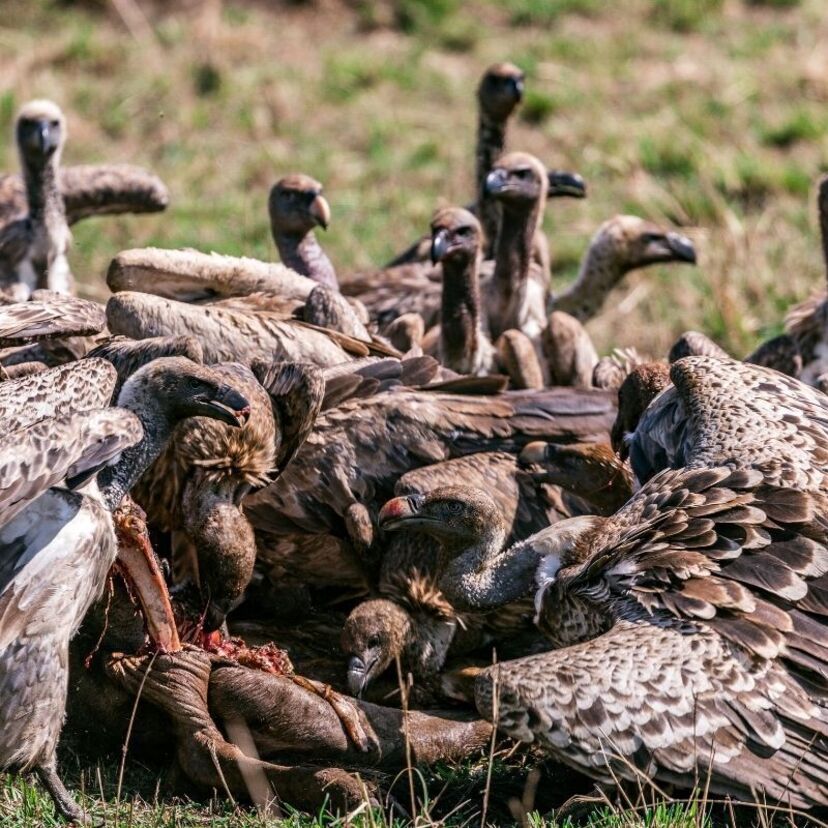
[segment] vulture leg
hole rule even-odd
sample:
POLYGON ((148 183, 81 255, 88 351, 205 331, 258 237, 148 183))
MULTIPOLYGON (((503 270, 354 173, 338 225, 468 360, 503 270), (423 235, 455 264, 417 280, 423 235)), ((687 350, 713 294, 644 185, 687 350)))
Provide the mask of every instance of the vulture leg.
POLYGON ((68 821, 82 824, 87 822, 84 813, 80 807, 74 800, 58 775, 54 758, 47 764, 38 765, 35 770, 39 779, 52 798, 57 812, 64 819, 68 821))

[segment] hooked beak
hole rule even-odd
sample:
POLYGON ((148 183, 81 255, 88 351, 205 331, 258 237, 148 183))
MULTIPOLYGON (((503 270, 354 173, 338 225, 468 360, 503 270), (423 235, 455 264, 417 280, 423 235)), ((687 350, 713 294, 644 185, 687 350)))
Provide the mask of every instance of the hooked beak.
POLYGON ((330 207, 326 199, 319 193, 314 198, 309 205, 308 212, 318 226, 327 231, 330 222, 331 214, 330 207))
POLYGON ((577 173, 556 170, 548 171, 548 180, 549 184, 548 193, 548 197, 562 197, 585 198, 587 194, 587 189, 584 179, 577 173))
POLYGON ((419 516, 419 510, 426 499, 421 495, 411 495, 390 499, 382 508, 378 517, 379 526, 384 529, 395 530, 407 524, 427 522, 426 518, 419 516))
POLYGON ((503 169, 493 169, 487 176, 485 182, 484 189, 485 195, 495 196, 507 189, 509 176, 507 171, 503 169))
POLYGON ((697 256, 695 248, 691 240, 684 236, 670 231, 666 236, 667 247, 671 251, 673 259, 694 264, 697 262, 697 256))
POLYGON ((203 414, 235 427, 240 427, 248 421, 251 412, 248 400, 238 392, 227 385, 220 385, 212 397, 199 401, 198 407, 202 410, 203 414))
POLYGON ((555 457, 555 445, 541 441, 533 441, 525 446, 520 453, 519 458, 520 463, 524 465, 542 465, 555 457))
POLYGON ((522 100, 524 92, 524 79, 521 77, 516 77, 511 81, 515 97, 518 102, 522 100))
POLYGON ((432 237, 432 243, 430 251, 431 264, 435 265, 442 260, 449 248, 448 234, 446 230, 442 229, 436 232, 432 237))
POLYGON ((364 691, 368 683, 368 679, 370 668, 373 664, 368 665, 360 656, 354 655, 349 659, 347 671, 347 684, 349 693, 356 698, 361 698, 364 691))
POLYGON ((29 122, 21 126, 20 143, 26 152, 44 157, 51 155, 57 148, 59 141, 58 132, 46 121, 29 122))

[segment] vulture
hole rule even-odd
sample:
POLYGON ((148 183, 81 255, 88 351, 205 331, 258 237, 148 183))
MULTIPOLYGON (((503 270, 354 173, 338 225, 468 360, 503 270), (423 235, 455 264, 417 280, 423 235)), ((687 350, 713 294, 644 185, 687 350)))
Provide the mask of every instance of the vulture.
POLYGON ((441 324, 437 329, 439 336, 436 351, 444 367, 459 373, 482 376, 501 370, 509 375, 513 388, 540 388, 543 384, 542 369, 530 340, 518 330, 506 331, 493 346, 488 334, 489 323, 482 307, 478 272, 480 263, 482 232, 479 222, 470 212, 460 208, 446 208, 438 211, 432 221, 432 261, 440 263, 442 270, 441 324))
MULTIPOLYGON (((486 241, 486 249, 490 248, 497 234, 499 215, 498 207, 488 199, 484 190, 485 180, 494 162, 504 152, 508 122, 523 98, 524 88, 524 72, 512 63, 498 63, 487 68, 477 87, 478 119, 475 164, 476 202, 468 207, 480 219, 486 241)), ((401 265, 428 261, 428 237, 423 237, 387 264, 387 269, 401 265)))
MULTIPOLYGON (((498 612, 489 617, 458 613, 442 594, 438 583, 440 546, 435 540, 417 535, 396 534, 386 537, 374 597, 359 604, 349 615, 342 630, 341 645, 349 659, 347 676, 350 692, 360 696, 399 659, 404 670, 412 675, 414 699, 421 704, 444 692, 437 679, 449 656, 463 655, 488 643, 497 642, 498 652, 515 644, 514 637, 521 634, 520 643, 527 644, 526 633, 531 627, 531 603, 516 604, 509 613, 498 612)), ((589 504, 546 480, 536 469, 547 464, 543 457, 531 468, 523 469, 523 455, 530 446, 548 445, 532 443, 521 454, 521 463, 515 454, 498 451, 484 451, 425 466, 402 475, 393 490, 397 496, 417 496, 422 492, 459 482, 488 490, 503 519, 510 542, 521 540, 562 519, 590 512, 589 504)))
MULTIPOLYGON (((795 376, 809 385, 828 391, 828 362, 826 358, 826 329, 828 325, 828 292, 823 288, 808 299, 791 309, 785 319, 785 333, 763 343, 746 358, 747 362, 770 367, 790 376, 795 376)), ((819 181, 817 205, 824 266, 828 275, 828 175, 819 181)))
POLYGON ((564 311, 584 323, 599 313, 609 293, 629 271, 659 263, 674 262, 696 263, 696 252, 691 240, 675 232, 666 230, 654 223, 632 215, 618 215, 603 223, 592 239, 580 267, 578 277, 568 288, 550 298, 550 304, 555 310, 564 311))
POLYGON ((332 263, 317 241, 314 230, 317 226, 326 231, 331 217, 330 208, 322 193, 322 184, 304 174, 291 174, 280 179, 272 188, 269 195, 268 208, 272 235, 283 263, 294 271, 334 290, 338 290, 338 282, 332 263))
POLYGON ((25 181, 28 210, 26 215, 5 224, 0 230, 0 286, 18 300, 25 300, 35 290, 41 287, 68 294, 73 288, 73 279, 67 258, 71 237, 58 184, 60 160, 66 137, 66 121, 59 107, 50 101, 36 99, 23 106, 16 119, 16 139, 25 181))
POLYGON ((256 552, 254 533, 240 506, 245 494, 268 484, 284 470, 311 429, 323 399, 324 381, 319 369, 294 363, 256 364, 253 370, 237 363, 211 365, 213 371, 242 392, 250 404, 250 414, 242 428, 232 428, 223 422, 194 417, 179 423, 157 461, 150 466, 134 489, 134 499, 146 510, 149 523, 158 529, 171 533, 176 581, 188 576, 201 592, 204 631, 218 630, 228 612, 239 602, 252 575, 256 552))
MULTIPOLYGON (((154 361, 137 372, 121 389, 117 408, 106 408, 115 385, 116 371, 104 360, 92 359, 0 385, 0 408, 4 413, 0 447, 1 506, 0 537, 3 564, 0 568, 0 767, 17 771, 36 770, 62 816, 75 821, 84 817, 57 775, 55 753, 66 704, 68 645, 89 607, 102 591, 106 575, 116 556, 117 544, 112 515, 141 473, 157 456, 178 420, 194 415, 210 416, 239 426, 247 416, 248 402, 212 371, 180 357, 154 361)), ((136 588, 148 582, 136 576, 136 588)))
POLYGON ((392 392, 351 399, 322 413, 290 466, 276 481, 245 498, 245 513, 256 531, 260 567, 274 580, 305 580, 313 585, 336 584, 365 590, 365 559, 374 550, 374 517, 401 475, 413 469, 463 455, 490 450, 515 452, 532 440, 580 441, 606 438, 615 411, 610 397, 602 392, 570 389, 552 389, 540 392, 507 392, 496 395, 466 395, 437 390, 398 388, 392 392))

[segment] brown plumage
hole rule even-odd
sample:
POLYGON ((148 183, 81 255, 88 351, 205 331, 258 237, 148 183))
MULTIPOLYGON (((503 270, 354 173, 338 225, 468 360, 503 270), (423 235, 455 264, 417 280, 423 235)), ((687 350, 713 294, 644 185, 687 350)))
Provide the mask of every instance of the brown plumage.
POLYGON ((608 220, 597 230, 581 263, 578 277, 567 289, 551 298, 555 309, 567 312, 582 322, 589 320, 600 311, 608 294, 630 270, 658 263, 675 262, 696 263, 696 253, 692 242, 687 238, 636 216, 620 215, 608 220))
POLYGON ((335 331, 321 328, 271 312, 243 310, 212 305, 199 306, 147 294, 123 291, 112 296, 107 305, 107 322, 112 333, 125 335, 137 339, 159 336, 193 336, 202 344, 205 362, 239 361, 249 365, 258 360, 278 359, 313 363, 323 367, 336 365, 370 353, 399 356, 397 350, 378 342, 366 343, 335 331))
POLYGON ((635 348, 615 348, 611 354, 600 358, 593 368, 592 383, 594 387, 606 390, 618 391, 626 378, 636 367, 648 361, 642 358, 635 348))
POLYGON ((543 482, 561 487, 589 504, 588 510, 570 511, 570 516, 578 513, 611 514, 621 507, 632 495, 632 474, 608 443, 588 443, 565 445, 538 442, 527 445, 519 454, 519 461, 536 483, 543 482))
POLYGON ((255 370, 233 363, 215 365, 212 370, 241 391, 250 403, 250 416, 242 428, 232 428, 213 420, 191 418, 178 426, 163 454, 145 473, 135 490, 135 500, 146 509, 150 524, 171 533, 177 574, 189 576, 201 591, 206 630, 219 628, 229 610, 239 601, 252 574, 256 551, 253 532, 239 505, 246 494, 266 485, 285 468, 311 429, 322 400, 324 384, 321 374, 313 367, 287 363, 256 365, 255 370))
POLYGON ((695 331, 687 331, 682 334, 671 347, 668 356, 668 362, 672 363, 687 356, 708 356, 724 358, 729 358, 729 354, 705 334, 695 331))
POLYGON ((0 348, 30 342, 61 337, 86 336, 100 333, 106 325, 105 309, 102 305, 67 295, 39 289, 33 293, 30 301, 0 305, 0 348))
POLYGON ((314 230, 318 227, 326 230, 330 221, 330 207, 322 194, 323 188, 319 182, 303 174, 291 174, 280 179, 270 191, 268 206, 272 236, 277 246, 282 262, 296 272, 337 291, 338 283, 335 271, 329 259, 317 241, 314 230))
POLYGON ((598 361, 598 357, 589 335, 577 319, 562 311, 554 311, 549 315, 547 324, 542 334, 542 344, 551 384, 590 388, 593 383, 593 373, 598 361))
MULTIPOLYGON (((415 468, 462 455, 489 450, 513 451, 532 439, 573 440, 605 437, 614 412, 611 400, 600 392, 555 389, 541 392, 509 392, 495 396, 463 396, 440 392, 400 389, 392 393, 351 400, 323 413, 293 463, 277 481, 247 498, 244 510, 257 531, 260 560, 264 568, 277 565, 307 535, 350 540, 356 548, 370 548, 373 542, 372 516, 393 492, 393 486, 402 474, 415 468), (351 537, 349 516, 364 515, 357 525, 366 527, 367 536, 351 537)), ((317 583, 330 575, 305 559, 309 580, 317 583)), ((365 581, 361 577, 353 584, 364 589, 365 581)))

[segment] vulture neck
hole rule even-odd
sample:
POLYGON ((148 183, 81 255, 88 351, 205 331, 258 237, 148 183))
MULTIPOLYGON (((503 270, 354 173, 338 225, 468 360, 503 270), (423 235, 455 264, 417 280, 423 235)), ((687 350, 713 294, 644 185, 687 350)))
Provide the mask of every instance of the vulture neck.
POLYGON ((527 595, 534 589, 536 570, 542 556, 540 552, 524 544, 516 544, 503 551, 507 533, 502 521, 490 525, 486 534, 470 545, 444 543, 442 553, 443 564, 439 585, 446 598, 459 610, 489 610, 517 600, 527 595))
POLYGON ((442 264, 443 271, 440 339, 441 361, 449 368, 460 373, 473 373, 475 358, 478 350, 481 333, 480 307, 481 301, 478 274, 478 256, 447 259, 442 264))
POLYGON ((521 327, 518 317, 531 269, 534 237, 542 215, 542 200, 538 200, 531 207, 503 205, 499 234, 497 239, 493 280, 495 305, 490 317, 493 338, 508 329, 521 327))
POLYGON ((339 290, 338 282, 333 265, 316 238, 315 233, 311 230, 303 235, 299 235, 284 233, 274 233, 274 237, 282 262, 295 271, 321 284, 334 290, 339 290))
POLYGON ((609 293, 623 277, 628 269, 622 265, 621 257, 617 255, 612 239, 600 235, 592 241, 581 263, 578 276, 574 283, 563 292, 554 297, 554 309, 564 311, 582 322, 587 321, 598 313, 609 293))
POLYGON ((486 179, 496 160, 504 153, 507 121, 496 119, 481 109, 478 124, 476 154, 477 212, 484 232, 485 244, 484 249, 486 258, 490 257, 495 247, 501 212, 500 204, 484 192, 486 179))
POLYGON ((102 493, 105 506, 111 511, 116 510, 122 499, 138 481, 148 467, 157 459, 170 439, 174 425, 162 408, 160 402, 150 394, 142 395, 135 395, 129 381, 121 391, 117 405, 131 411, 137 415, 143 427, 144 435, 141 441, 123 452, 118 463, 102 470, 98 476, 98 482, 102 493))
POLYGON ((58 175, 60 155, 58 150, 43 165, 29 162, 23 159, 22 164, 27 195, 29 218, 34 226, 45 226, 49 232, 66 224, 64 203, 58 185, 58 175))

